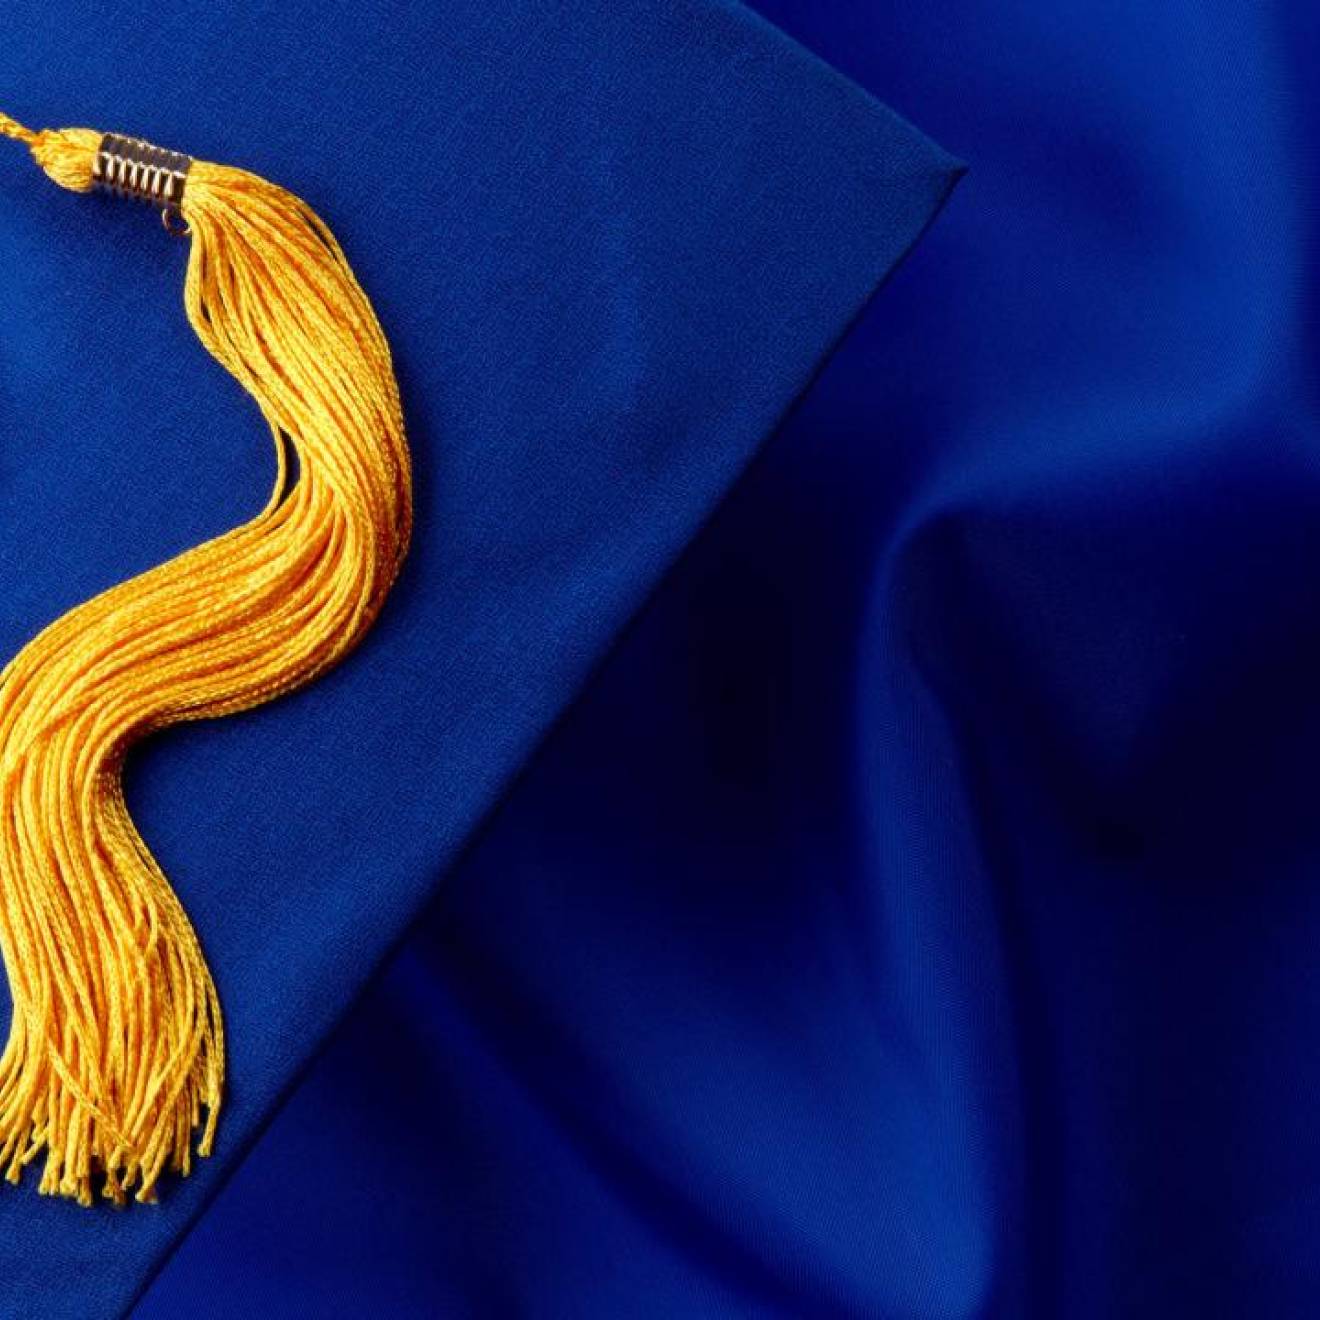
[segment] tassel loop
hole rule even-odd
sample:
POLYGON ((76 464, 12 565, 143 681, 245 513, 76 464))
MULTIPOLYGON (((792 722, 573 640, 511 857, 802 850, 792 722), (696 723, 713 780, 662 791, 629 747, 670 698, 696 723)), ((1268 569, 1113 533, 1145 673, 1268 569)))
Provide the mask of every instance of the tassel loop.
POLYGON ((0 136, 9 137, 27 144, 34 160, 53 181, 62 187, 75 192, 88 192, 93 188, 95 156, 102 135, 91 130, 80 128, 34 131, 0 112, 0 136))

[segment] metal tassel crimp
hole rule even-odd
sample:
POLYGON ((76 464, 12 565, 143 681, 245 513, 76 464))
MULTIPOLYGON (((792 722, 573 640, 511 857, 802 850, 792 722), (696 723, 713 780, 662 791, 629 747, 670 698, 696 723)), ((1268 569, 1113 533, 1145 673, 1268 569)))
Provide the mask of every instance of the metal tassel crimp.
POLYGON ((119 195, 137 199, 161 206, 163 224, 173 232, 180 226, 179 210, 192 160, 189 156, 157 146, 141 139, 108 133, 101 138, 93 166, 93 178, 96 186, 119 195))

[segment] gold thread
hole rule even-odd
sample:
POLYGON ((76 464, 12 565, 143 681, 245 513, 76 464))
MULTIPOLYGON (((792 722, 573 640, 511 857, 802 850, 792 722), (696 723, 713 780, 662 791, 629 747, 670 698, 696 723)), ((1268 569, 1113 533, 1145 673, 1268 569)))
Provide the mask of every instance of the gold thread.
MULTIPOLYGON (((128 814, 120 772, 127 747, 156 728, 245 710, 308 683, 347 654, 370 626, 399 570, 412 530, 410 463, 390 351, 373 311, 330 231, 304 201, 245 171, 196 160, 176 206, 192 237, 183 297, 188 319, 208 351, 254 396, 276 441, 276 475, 270 500, 254 520, 102 593, 47 625, 0 673, 0 942, 14 1006, 8 1041, 0 1058, 0 1172, 16 1183, 27 1165, 45 1159, 38 1190, 90 1203, 96 1183, 110 1199, 152 1200, 164 1169, 188 1173, 193 1154, 211 1151, 224 1092, 224 1030, 213 979, 186 913, 128 814)), ((26 142, 39 165, 61 186, 82 192, 101 185, 103 135, 84 129, 30 131, 0 114, 0 134, 26 142)), ((156 158, 114 167, 116 184, 156 201, 170 167, 156 158)))

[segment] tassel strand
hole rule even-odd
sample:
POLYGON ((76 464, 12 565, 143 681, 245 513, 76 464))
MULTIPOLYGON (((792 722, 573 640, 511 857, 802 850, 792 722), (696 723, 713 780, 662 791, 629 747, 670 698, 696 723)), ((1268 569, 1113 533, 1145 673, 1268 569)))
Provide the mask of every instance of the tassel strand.
MULTIPOLYGON (((38 1190, 91 1204, 96 1183, 110 1200, 152 1201, 165 1170, 188 1174, 194 1153, 210 1153, 224 1093, 224 1028, 216 990, 192 924, 126 810, 121 775, 125 752, 143 736, 169 725, 242 711, 300 687, 345 657, 372 623, 402 564, 412 527, 410 463, 390 351, 372 309, 330 231, 303 201, 247 171, 194 160, 177 208, 192 238, 183 297, 188 319, 205 347, 256 400, 276 441, 276 476, 270 500, 252 521, 100 594, 49 624, 0 672, 0 943, 14 1006, 9 1037, 0 1060, 0 1174, 17 1183, 27 1165, 45 1157, 38 1190)), ((23 142, 50 179, 75 192, 91 191, 103 135, 86 129, 32 131, 0 113, 0 134, 23 142)))

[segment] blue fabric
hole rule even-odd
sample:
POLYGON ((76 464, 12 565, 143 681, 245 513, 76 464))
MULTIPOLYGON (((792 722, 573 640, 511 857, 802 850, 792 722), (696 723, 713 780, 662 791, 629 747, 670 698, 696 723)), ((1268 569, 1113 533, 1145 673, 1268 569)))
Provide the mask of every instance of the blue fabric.
MULTIPOLYGON (((8 1189, 0 1197, 0 1314, 39 1319, 119 1313, 254 1139, 275 1104, 438 885, 470 833, 875 287, 928 221, 955 178, 956 164, 921 135, 746 10, 714 0, 455 0, 442 6, 367 6, 294 0, 243 6, 18 0, 5 8, 0 67, 5 109, 33 124, 116 128, 260 171, 309 198, 337 232, 393 341, 416 460, 418 533, 412 558, 377 630, 351 662, 308 691, 252 715, 160 736, 131 763, 129 802, 201 933, 227 1014, 232 1084, 216 1157, 154 1209, 91 1212, 8 1189)), ((140 209, 56 191, 16 147, 0 155, 0 407, 3 411, 0 654, 87 594, 256 512, 272 476, 269 444, 252 408, 193 340, 180 311, 184 255, 140 209)), ((314 1162, 350 1178, 353 1138, 326 1135, 314 1162)), ((425 1116, 398 1149, 427 1148, 445 1125, 425 1116)))
POLYGON ((971 162, 957 197, 546 750, 384 980, 155 1289, 142 1317, 363 1315, 474 1317, 983 1317, 1303 1320, 1320 1314, 1320 827, 1315 770, 1320 737, 1320 429, 1317 425, 1320 12, 1311 0, 1104 5, 1013 0, 761 0, 765 12, 971 162))

